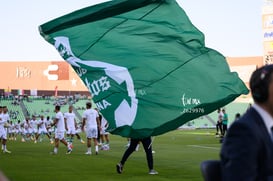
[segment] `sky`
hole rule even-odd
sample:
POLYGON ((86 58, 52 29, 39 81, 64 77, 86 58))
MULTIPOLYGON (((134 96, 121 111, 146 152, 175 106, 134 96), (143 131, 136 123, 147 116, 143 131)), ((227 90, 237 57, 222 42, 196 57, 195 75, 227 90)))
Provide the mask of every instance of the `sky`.
MULTIPOLYGON (((262 56, 263 52, 262 11, 263 0, 176 0, 185 11, 192 22, 197 28, 205 34, 205 43, 207 47, 215 49, 225 56, 232 57, 257 56, 262 56)), ((44 61, 63 60, 53 46, 46 42, 40 35, 38 30, 38 26, 56 18, 82 8, 103 2, 106 0, 49 0, 45 1, 29 0, 10 0, 1 3, 0 12, 0 61, 44 61)))

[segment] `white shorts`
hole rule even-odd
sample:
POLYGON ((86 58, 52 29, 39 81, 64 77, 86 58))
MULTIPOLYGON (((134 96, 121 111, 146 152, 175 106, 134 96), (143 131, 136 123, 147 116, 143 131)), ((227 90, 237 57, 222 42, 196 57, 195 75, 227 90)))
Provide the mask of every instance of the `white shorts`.
POLYGON ((54 132, 54 129, 52 128, 50 128, 46 130, 50 133, 54 132))
POLYGON ((60 140, 64 139, 64 132, 55 132, 55 139, 59 139, 60 140))
POLYGON ((98 136, 98 131, 97 127, 93 128, 90 128, 86 129, 86 137, 89 138, 97 138, 98 136))
POLYGON ((22 129, 22 134, 31 134, 28 129, 22 129))
POLYGON ((46 128, 42 129, 38 129, 38 134, 42 134, 43 133, 44 134, 48 133, 46 128))
POLYGON ((17 129, 13 132, 17 134, 20 133, 20 130, 17 129))
POLYGON ((35 128, 29 128, 28 131, 29 134, 36 133, 37 133, 37 129, 35 128))
POLYGON ((10 134, 15 133, 15 130, 13 129, 11 130, 9 130, 9 132, 10 134))
POLYGON ((2 139, 6 140, 7 138, 7 133, 5 129, 0 129, 0 139, 2 139))
POLYGON ((102 127, 100 134, 103 135, 108 135, 110 133, 106 131, 107 128, 106 127, 102 127))
POLYGON ((68 128, 68 130, 66 132, 66 134, 70 134, 75 135, 76 133, 76 129, 72 127, 68 128))
POLYGON ((80 133, 83 131, 80 129, 76 129, 76 133, 74 134, 80 133))

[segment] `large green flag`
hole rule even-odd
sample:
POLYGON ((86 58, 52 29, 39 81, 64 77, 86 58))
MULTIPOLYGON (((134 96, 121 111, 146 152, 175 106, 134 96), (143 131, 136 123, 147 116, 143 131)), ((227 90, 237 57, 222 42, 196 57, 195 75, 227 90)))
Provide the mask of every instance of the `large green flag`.
POLYGON ((187 122, 200 116, 211 112, 227 104, 242 94, 247 94, 248 90, 237 74, 230 71, 225 58, 215 50, 205 47, 203 34, 192 24, 182 8, 173 0, 115 0, 82 9, 58 18, 39 26, 40 32, 44 39, 56 47, 60 54, 74 69, 90 91, 97 106, 109 123, 109 131, 113 134, 117 134, 125 137, 140 138, 162 134, 175 129, 187 122))

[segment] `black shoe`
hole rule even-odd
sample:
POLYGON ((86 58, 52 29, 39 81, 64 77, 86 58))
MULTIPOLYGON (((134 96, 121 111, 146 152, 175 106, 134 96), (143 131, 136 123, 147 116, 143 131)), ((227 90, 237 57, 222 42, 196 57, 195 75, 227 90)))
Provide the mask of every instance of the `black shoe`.
POLYGON ((123 169, 123 167, 121 163, 118 163, 116 166, 117 173, 121 174, 123 169))

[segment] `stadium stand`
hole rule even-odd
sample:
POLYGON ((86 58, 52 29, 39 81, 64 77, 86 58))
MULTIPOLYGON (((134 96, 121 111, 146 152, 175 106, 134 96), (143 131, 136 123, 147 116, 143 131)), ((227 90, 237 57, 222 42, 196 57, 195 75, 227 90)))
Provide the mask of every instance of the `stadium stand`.
POLYGON ((9 110, 10 117, 12 122, 17 122, 17 120, 22 120, 24 119, 24 115, 22 110, 19 104, 14 104, 14 101, 10 99, 5 99, 7 100, 3 99, 5 100, 2 99, 0 103, 3 106, 7 106, 9 110))

